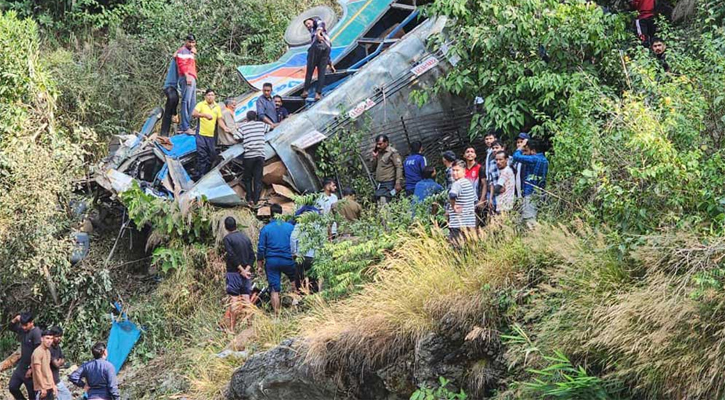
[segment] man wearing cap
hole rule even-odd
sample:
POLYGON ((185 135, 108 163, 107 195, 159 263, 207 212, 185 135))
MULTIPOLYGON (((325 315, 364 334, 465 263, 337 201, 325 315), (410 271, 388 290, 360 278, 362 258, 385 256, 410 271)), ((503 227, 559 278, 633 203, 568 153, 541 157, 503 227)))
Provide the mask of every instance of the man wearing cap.
POLYGON ((179 131, 183 133, 193 134, 190 124, 193 111, 196 101, 196 91, 197 73, 195 57, 197 53, 195 36, 191 34, 186 37, 185 44, 177 50, 174 56, 178 70, 178 79, 181 91, 181 121, 179 131))
POLYGON ((9 390, 15 400, 25 400, 26 398, 20 390, 21 385, 25 385, 29 398, 35 398, 35 392, 32 378, 31 359, 33 352, 41 343, 42 334, 40 329, 34 325, 34 318, 31 313, 27 312, 18 315, 13 318, 11 322, 10 330, 18 334, 19 340, 21 344, 21 356, 9 382, 9 390))
POLYGON ((55 400, 57 393, 57 389, 55 385, 51 368, 51 356, 50 349, 53 343, 55 336, 52 331, 48 330, 42 332, 41 344, 33 351, 31 358, 32 375, 35 392, 34 398, 37 400, 55 400))
POLYGON ((325 84, 325 76, 326 68, 329 66, 332 72, 336 72, 330 58, 331 50, 331 41, 327 33, 325 22, 318 17, 305 19, 304 24, 310 33, 311 37, 310 47, 308 48, 306 73, 302 96, 303 100, 307 98, 309 89, 315 69, 317 69, 318 79, 316 90, 315 101, 321 100, 321 94, 325 84))
POLYGON ((50 349, 51 359, 51 363, 50 367, 52 372, 54 382, 57 389, 57 400, 72 400, 73 398, 69 389, 60 378, 60 370, 65 363, 65 357, 60 345, 63 335, 63 330, 59 327, 54 327, 50 329, 54 335, 54 339, 50 349))

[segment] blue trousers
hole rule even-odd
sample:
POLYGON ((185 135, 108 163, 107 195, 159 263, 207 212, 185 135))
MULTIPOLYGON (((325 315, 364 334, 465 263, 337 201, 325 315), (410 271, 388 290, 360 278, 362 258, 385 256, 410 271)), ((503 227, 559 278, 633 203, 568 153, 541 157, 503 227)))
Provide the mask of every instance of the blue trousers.
POLYGON ((216 142, 214 137, 203 136, 197 133, 196 136, 197 156, 196 163, 196 180, 197 180, 204 176, 210 169, 217 156, 216 146, 216 142))
POLYGON ((196 103, 196 79, 192 78, 191 84, 186 84, 186 77, 180 77, 181 99, 181 111, 180 126, 179 130, 183 132, 190 129, 191 116, 196 103))

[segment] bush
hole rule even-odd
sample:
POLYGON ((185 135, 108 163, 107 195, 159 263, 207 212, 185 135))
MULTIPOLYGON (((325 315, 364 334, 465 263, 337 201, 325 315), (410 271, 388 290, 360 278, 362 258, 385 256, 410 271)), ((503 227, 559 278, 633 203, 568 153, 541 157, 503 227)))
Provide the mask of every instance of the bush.
POLYGON ((411 395, 410 400, 464 400, 468 398, 463 390, 457 393, 450 391, 446 386, 450 382, 443 377, 439 378, 440 385, 437 389, 433 389, 425 387, 422 387, 411 395))
MULTIPOLYGON (((183 39, 190 33, 196 34, 198 45, 199 90, 209 87, 214 88, 220 100, 228 96, 237 96, 249 90, 239 79, 237 66, 248 64, 264 64, 280 56, 285 49, 283 34, 290 20, 305 9, 322 4, 335 4, 330 0, 283 0, 272 2, 257 0, 230 2, 222 0, 199 0, 190 9, 187 2, 180 0, 126 0, 114 1, 105 7, 95 6, 95 1, 74 2, 76 8, 54 16, 53 28, 46 31, 46 39, 51 50, 48 61, 54 74, 58 79, 60 92, 59 107, 65 116, 97 130, 102 137, 110 139, 112 134, 127 133, 140 129, 148 113, 163 102, 162 88, 171 56, 183 43, 183 39)), ((53 15, 51 4, 39 4, 37 13, 43 14, 46 9, 53 15)))
POLYGON ((472 130, 474 134, 480 134, 493 126, 512 133, 529 126, 536 126, 559 118, 565 109, 567 97, 599 83, 597 79, 592 80, 591 76, 606 75, 618 78, 622 75, 615 69, 619 62, 616 49, 626 36, 624 19, 619 15, 607 13, 593 2, 581 0, 566 2, 554 0, 478 0, 466 2, 455 0, 437 0, 427 9, 432 14, 452 17, 446 36, 457 39, 449 47, 448 56, 458 58, 457 67, 437 83, 437 90, 445 90, 468 97, 483 96, 485 113, 474 116, 472 130))
POLYGON ((4 266, 0 271, 0 301, 9 314, 31 309, 37 313, 40 325, 62 324, 68 338, 79 346, 69 349, 69 356, 76 357, 81 346, 91 343, 108 326, 103 321, 111 288, 108 270, 104 268, 90 268, 82 263, 71 268, 69 260, 72 248, 70 235, 78 223, 71 210, 73 180, 83 176, 85 159, 96 141, 94 132, 77 125, 67 127, 59 125, 55 118, 56 95, 54 82, 39 59, 39 42, 37 26, 31 19, 19 20, 14 12, 0 14, 0 44, 4 47, 0 59, 0 182, 0 264, 4 266))

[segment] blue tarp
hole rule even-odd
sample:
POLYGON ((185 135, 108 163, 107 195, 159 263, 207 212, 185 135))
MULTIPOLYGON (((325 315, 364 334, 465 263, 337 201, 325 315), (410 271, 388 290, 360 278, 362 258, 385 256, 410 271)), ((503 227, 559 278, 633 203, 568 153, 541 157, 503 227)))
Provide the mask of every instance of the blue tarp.
MULTIPOLYGON (((120 371, 128 356, 140 337, 141 331, 135 324, 129 321, 125 313, 122 313, 121 321, 114 320, 112 324, 107 346, 108 354, 107 360, 113 365, 117 372, 120 371)), ((117 302, 116 307, 120 312, 120 306, 117 302)))
POLYGON ((169 150, 157 143, 157 147, 166 155, 176 159, 183 157, 196 151, 196 139, 194 135, 180 134, 172 136, 169 139, 173 145, 172 149, 169 150))

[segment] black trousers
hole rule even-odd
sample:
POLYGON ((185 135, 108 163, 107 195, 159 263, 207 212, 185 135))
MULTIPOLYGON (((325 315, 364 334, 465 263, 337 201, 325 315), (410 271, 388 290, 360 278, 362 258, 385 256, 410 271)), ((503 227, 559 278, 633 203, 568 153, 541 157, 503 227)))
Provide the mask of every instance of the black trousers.
POLYGON ((9 390, 15 400, 26 400, 26 398, 23 394, 21 390, 21 386, 25 385, 28 395, 34 400, 35 396, 32 377, 26 379, 25 377, 26 369, 16 368, 11 377, 8 387, 9 390))
POLYGON ((302 263, 298 262, 296 264, 295 284, 298 289, 301 289, 305 279, 306 274, 311 268, 315 258, 305 256, 302 263))
POLYGON ((641 39, 644 46, 650 48, 652 40, 656 34, 656 27, 655 23, 654 18, 648 18, 646 19, 637 19, 635 22, 637 30, 638 37, 641 39))
POLYGON ((246 194, 246 201, 249 202, 258 203, 259 201, 263 184, 262 184, 264 161, 264 157, 255 157, 251 158, 243 158, 243 181, 246 194))
POLYGON ((307 57, 307 66, 304 87, 304 91, 307 92, 311 84, 313 74, 315 69, 317 69, 318 77, 318 81, 316 87, 316 92, 321 94, 325 84, 325 76, 327 65, 329 64, 330 58, 331 48, 323 43, 317 42, 309 47, 307 57))
POLYGON ((54 394, 52 390, 48 390, 46 394, 46 397, 40 397, 40 391, 37 391, 35 394, 34 399, 37 398, 41 400, 53 400, 55 399, 54 394))
POLYGON ((203 136, 197 133, 196 136, 197 156, 196 163, 196 180, 197 180, 204 176, 211 168, 213 163, 216 159, 217 155, 216 148, 216 141, 214 137, 203 136))
POLYGON ((164 93, 166 97, 166 101, 163 115, 162 119, 161 132, 161 136, 168 136, 170 131, 171 121, 173 116, 177 115, 177 108, 179 101, 179 97, 178 92, 175 88, 171 87, 164 88, 164 93))

